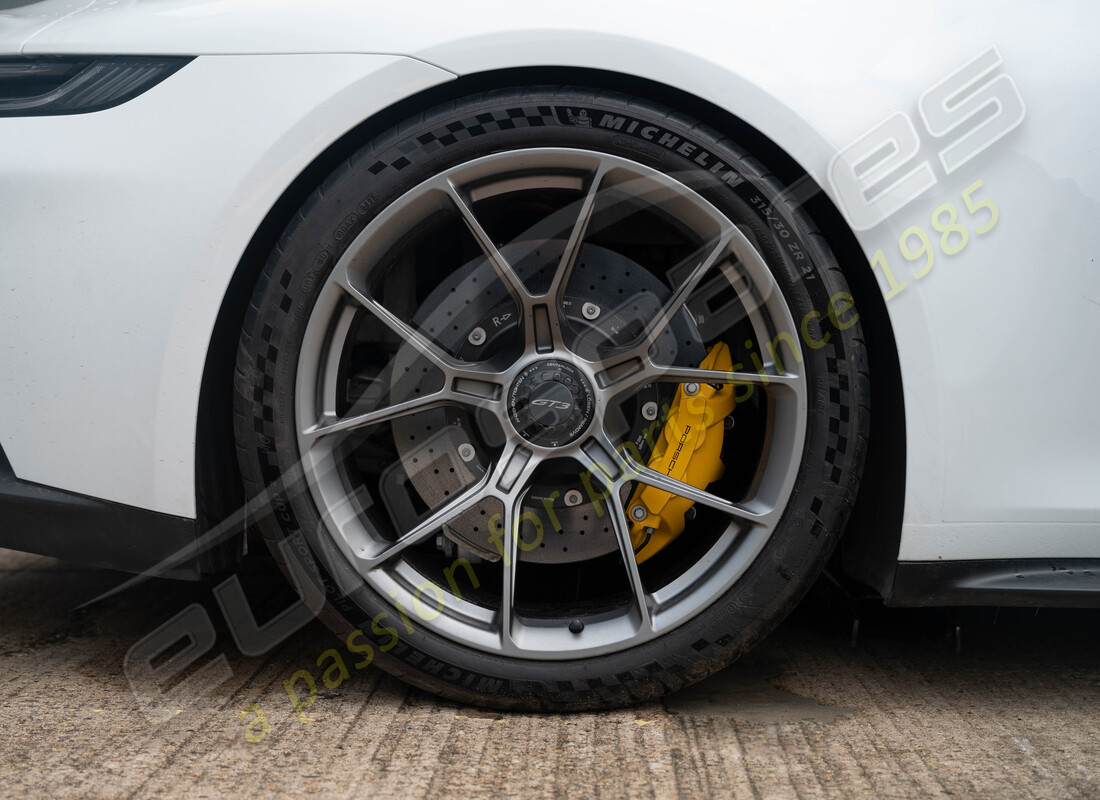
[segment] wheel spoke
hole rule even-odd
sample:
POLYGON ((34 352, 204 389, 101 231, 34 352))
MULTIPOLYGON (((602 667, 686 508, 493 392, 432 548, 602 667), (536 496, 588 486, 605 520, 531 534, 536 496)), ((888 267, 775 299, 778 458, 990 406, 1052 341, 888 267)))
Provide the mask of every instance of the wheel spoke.
MULTIPOLYGON (((671 323, 684 306, 701 281, 728 251, 733 235, 729 230, 725 230, 714 240, 714 244, 705 254, 693 270, 661 308, 657 315, 646 327, 633 346, 637 352, 646 353, 660 335, 671 323)), ((689 260, 696 258, 705 246, 689 256, 689 260)))
POLYGON ((514 607, 518 553, 519 529, 523 504, 529 490, 528 483, 540 461, 525 446, 513 445, 507 447, 497 460, 490 476, 489 491, 502 505, 501 533, 504 545, 502 559, 502 592, 500 612, 501 646, 505 652, 513 652, 521 649, 514 636, 515 622, 514 607))
POLYGON ((550 353, 561 344, 561 331, 556 317, 545 303, 537 303, 529 307, 525 313, 525 340, 539 353, 550 353))
POLYGON ((713 370, 679 366, 669 366, 653 363, 648 356, 627 353, 603 360, 597 379, 601 388, 617 396, 631 392, 644 385, 651 383, 703 383, 717 386, 728 385, 740 386, 749 385, 769 387, 782 392, 800 393, 803 379, 797 374, 789 372, 779 373, 772 363, 762 365, 759 371, 753 372, 738 370, 713 370))
POLYGON ((449 197, 461 215, 465 224, 475 239, 490 265, 509 291, 519 308, 526 310, 529 305, 530 295, 523 281, 512 266, 504 257, 476 217, 472 208, 458 187, 448 179, 445 183, 449 197))
POLYGON ((527 481, 537 465, 538 461, 529 449, 521 445, 509 444, 493 466, 493 484, 491 488, 502 497, 514 496, 520 493, 525 489, 527 481))
POLYGON ((606 435, 600 434, 586 441, 578 450, 574 457, 579 464, 592 476, 601 483, 606 485, 612 492, 617 491, 624 483, 614 445, 606 435))
POLYGON ((502 389, 499 381, 502 377, 502 373, 481 369, 456 359, 419 331, 403 321, 377 301, 353 285, 346 273, 332 276, 337 285, 359 305, 374 316, 418 353, 443 372, 449 387, 453 388, 456 401, 461 395, 472 399, 463 401, 471 404, 475 398, 495 399, 502 389))
POLYGON ((451 394, 445 391, 438 391, 431 394, 380 408, 372 411, 340 418, 327 417, 317 424, 301 432, 307 440, 314 441, 320 438, 343 432, 361 429, 448 404, 454 400, 451 394))
POLYGON ((360 556, 360 562, 366 570, 373 569, 388 561, 409 547, 425 540, 453 519, 492 496, 502 501, 506 509, 513 508, 512 517, 517 503, 522 502, 527 482, 536 465, 536 460, 527 449, 520 446, 509 446, 480 480, 440 507, 412 529, 370 556, 360 556), (507 483, 512 488, 508 491, 503 491, 499 488, 507 483))
POLYGON ((483 491, 488 484, 490 472, 480 480, 430 514, 427 518, 392 543, 388 543, 371 555, 358 557, 362 567, 368 570, 374 569, 393 558, 408 548, 425 540, 439 531, 443 525, 482 502, 484 498, 483 491))
POLYGON ((554 299, 556 307, 560 308, 562 300, 578 255, 583 244, 596 204, 597 197, 606 171, 606 166, 602 161, 590 176, 584 197, 580 202, 578 213, 549 290, 547 294, 554 299))
POLYGON ((518 510, 522 505, 522 499, 526 493, 519 493, 513 498, 504 498, 501 528, 504 545, 504 554, 502 558, 502 593, 500 613, 501 639, 502 648, 507 651, 519 649, 513 634, 515 618, 514 610, 516 577, 518 562, 519 517, 518 510))
POLYGON ((440 369, 449 372, 459 364, 435 343, 411 326, 404 322, 378 302, 352 284, 347 273, 343 272, 339 275, 334 275, 334 279, 341 288, 365 310, 373 315, 396 335, 405 341, 421 355, 440 369))
POLYGON ((682 383, 703 383, 717 386, 728 385, 750 385, 773 386, 782 390, 795 391, 802 380, 800 376, 789 372, 777 373, 773 365, 767 364, 762 367, 760 372, 729 371, 654 365, 646 372, 646 381, 682 383))
POLYGON ((619 549, 623 559, 635 606, 639 614, 642 632, 652 631, 653 618, 652 599, 645 589, 634 552, 630 532, 630 526, 620 499, 620 490, 627 479, 616 467, 626 458, 619 455, 609 439, 599 435, 581 448, 576 456, 577 460, 587 471, 607 492, 606 507, 610 515, 619 549))
POLYGON ((624 564, 643 632, 653 630, 653 611, 651 607, 652 599, 645 589, 640 573, 631 538, 630 526, 621 503, 617 500, 617 493, 613 491, 607 505, 624 564))
POLYGON ((775 509, 768 509, 757 511, 743 505, 733 503, 704 490, 667 476, 648 467, 642 465, 624 456, 622 460, 622 469, 630 477, 637 482, 654 487, 692 501, 718 510, 738 520, 755 525, 768 526, 772 525, 775 509))

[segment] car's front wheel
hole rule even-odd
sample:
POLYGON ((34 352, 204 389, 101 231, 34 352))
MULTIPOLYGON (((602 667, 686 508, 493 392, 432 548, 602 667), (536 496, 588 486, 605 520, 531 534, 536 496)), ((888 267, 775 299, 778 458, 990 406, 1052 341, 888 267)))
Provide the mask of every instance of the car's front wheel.
POLYGON ((719 670, 772 629, 802 595, 830 553, 857 492, 868 430, 868 378, 860 324, 840 268, 805 212, 791 206, 760 162, 697 121, 635 97, 541 86, 475 96, 423 113, 369 142, 317 189, 282 237, 259 282, 241 340, 237 376, 237 438, 249 493, 271 490, 276 508, 261 524, 272 545, 292 535, 326 588, 329 625, 395 675, 451 698, 498 707, 571 709, 605 707, 656 697, 719 670))

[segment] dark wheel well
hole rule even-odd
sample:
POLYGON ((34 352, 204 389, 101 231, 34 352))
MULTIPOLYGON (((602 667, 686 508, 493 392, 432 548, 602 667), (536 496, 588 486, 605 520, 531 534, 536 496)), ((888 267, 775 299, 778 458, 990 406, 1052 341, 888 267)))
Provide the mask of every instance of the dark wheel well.
MULTIPOLYGON (((886 595, 893 581, 900 537, 905 475, 905 414, 896 345, 885 304, 862 250, 837 208, 794 160, 750 125, 729 112, 699 98, 666 85, 622 74, 580 69, 551 67, 502 70, 462 77, 396 103, 348 132, 322 153, 299 175, 272 207, 245 250, 219 310, 205 365, 198 412, 196 439, 196 497, 200 527, 203 531, 227 518, 245 502, 233 439, 233 378, 238 340, 253 289, 275 242, 307 197, 337 166, 366 141, 413 114, 472 93, 535 84, 574 84, 641 95, 683 111, 766 155, 772 172, 787 186, 798 186, 798 193, 843 266, 867 334, 873 409, 870 443, 862 488, 837 554, 846 573, 886 595)), ((240 551, 239 540, 226 546, 221 564, 240 551)))

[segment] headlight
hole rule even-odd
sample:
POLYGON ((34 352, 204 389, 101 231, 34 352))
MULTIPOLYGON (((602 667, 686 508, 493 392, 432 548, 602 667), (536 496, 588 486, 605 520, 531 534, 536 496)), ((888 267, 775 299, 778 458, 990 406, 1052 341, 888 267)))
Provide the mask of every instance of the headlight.
POLYGON ((129 100, 146 91, 191 61, 192 57, 87 57, 46 57, 0 58, 0 116, 31 116, 87 113, 113 107, 129 100))

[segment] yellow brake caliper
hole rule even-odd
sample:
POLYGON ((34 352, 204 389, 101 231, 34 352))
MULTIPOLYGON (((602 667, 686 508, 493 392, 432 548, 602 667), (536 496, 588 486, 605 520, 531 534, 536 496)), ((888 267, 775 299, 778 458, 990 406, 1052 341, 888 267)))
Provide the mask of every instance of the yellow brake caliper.
MULTIPOLYGON (((664 426, 656 442, 648 467, 702 490, 724 473, 721 455, 726 419, 734 409, 734 386, 729 383, 717 388, 708 384, 682 384, 678 389, 664 426), (687 388, 695 388, 694 394, 688 394, 687 388)), ((686 524, 685 515, 693 505, 692 501, 650 486, 639 485, 630 498, 626 508, 631 524, 631 536, 637 562, 641 563, 656 554, 683 532, 686 524)), ((732 359, 727 345, 720 343, 711 347, 700 369, 732 371, 732 359)))

